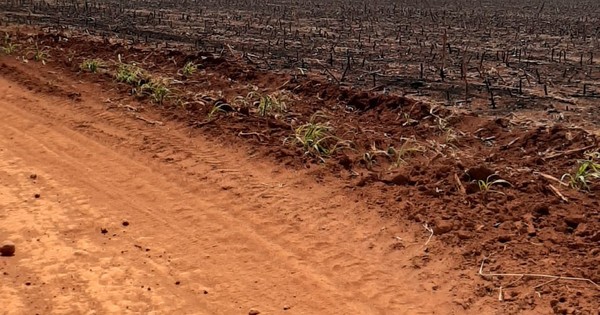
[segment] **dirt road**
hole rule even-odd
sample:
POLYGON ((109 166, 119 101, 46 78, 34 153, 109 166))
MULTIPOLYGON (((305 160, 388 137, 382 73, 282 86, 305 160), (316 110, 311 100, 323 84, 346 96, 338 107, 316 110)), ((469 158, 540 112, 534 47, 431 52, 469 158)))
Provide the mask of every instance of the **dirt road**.
MULTIPOLYGON (((154 125, 135 118, 139 114, 116 108, 118 101, 107 102, 110 92, 49 70, 35 72, 32 65, 22 65, 15 61, 5 61, 11 64, 2 71, 0 78, 0 239, 16 242, 17 252, 14 257, 0 257, 0 297, 2 314, 123 314, 130 313, 177 314, 247 314, 253 308, 264 314, 448 314, 465 312, 451 299, 458 283, 432 275, 433 271, 445 274, 451 264, 447 258, 430 262, 425 270, 415 267, 415 261, 422 258, 426 233, 403 230, 363 209, 360 200, 351 200, 334 185, 321 185, 301 174, 262 161, 228 145, 215 143, 173 123, 154 125), (403 252, 392 251, 389 246, 402 239, 403 252), (53 84, 49 93, 39 86, 53 84)), ((158 118, 142 117, 148 121, 158 118)))

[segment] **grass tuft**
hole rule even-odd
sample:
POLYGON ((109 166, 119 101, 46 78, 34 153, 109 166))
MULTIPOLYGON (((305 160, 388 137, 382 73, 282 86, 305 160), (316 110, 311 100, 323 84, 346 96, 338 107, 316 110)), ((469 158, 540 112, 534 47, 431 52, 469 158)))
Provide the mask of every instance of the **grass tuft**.
POLYGON ((141 86, 148 81, 143 69, 134 64, 130 64, 120 63, 114 78, 119 82, 121 82, 137 87, 141 86))
POLYGON ((211 119, 218 114, 223 113, 227 113, 231 106, 230 104, 223 102, 216 102, 210 111, 208 115, 208 119, 211 119))
POLYGON ((88 59, 83 61, 80 65, 80 70, 85 71, 93 73, 97 73, 99 69, 103 66, 100 60, 94 59, 88 59))
POLYGON ((164 82, 164 80, 153 80, 149 82, 142 84, 140 88, 142 94, 148 94, 157 104, 162 105, 170 93, 170 91, 164 82))
POLYGON ((326 116, 319 112, 317 112, 311 117, 310 121, 294 129, 294 134, 285 139, 303 148, 306 154, 316 157, 322 160, 338 150, 350 147, 350 142, 342 140, 333 134, 334 129, 328 121, 319 121, 322 120, 327 120, 326 116))
POLYGON ((190 61, 191 62, 187 62, 181 70, 181 74, 184 76, 190 76, 194 74, 197 70, 197 65, 190 61))
POLYGON ((261 96, 258 102, 258 115, 262 117, 270 116, 271 115, 276 116, 283 113, 287 110, 287 104, 289 101, 289 97, 282 92, 277 92, 270 94, 261 96))
POLYGON ((40 48, 37 43, 36 43, 34 47, 32 59, 37 62, 40 62, 45 65, 49 55, 47 48, 45 47, 40 48))
POLYGON ((18 45, 15 44, 11 42, 11 39, 9 34, 7 33, 5 33, 4 41, 3 45, 1 49, 4 54, 8 55, 12 55, 18 49, 18 45))
POLYGON ((572 188, 579 190, 589 190, 589 185, 591 181, 595 180, 600 179, 600 152, 589 152, 585 154, 587 158, 582 160, 579 160, 575 169, 572 173, 566 173, 561 177, 561 181, 567 180, 567 184, 572 188))
POLYGON ((485 193, 491 192, 495 192, 500 194, 504 194, 502 192, 492 189, 494 186, 501 185, 512 185, 508 181, 501 179, 495 179, 493 178, 499 176, 495 174, 492 174, 485 179, 487 180, 478 180, 477 183, 479 190, 485 193))
POLYGON ((392 164, 390 168, 398 167, 405 163, 407 158, 415 155, 419 153, 424 153, 426 149, 413 138, 401 138, 402 142, 399 148, 393 146, 389 146, 386 150, 381 150, 377 148, 374 143, 371 147, 371 150, 367 151, 363 156, 363 161, 366 163, 367 169, 372 169, 372 167, 376 162, 377 156, 383 156, 390 160, 392 164))

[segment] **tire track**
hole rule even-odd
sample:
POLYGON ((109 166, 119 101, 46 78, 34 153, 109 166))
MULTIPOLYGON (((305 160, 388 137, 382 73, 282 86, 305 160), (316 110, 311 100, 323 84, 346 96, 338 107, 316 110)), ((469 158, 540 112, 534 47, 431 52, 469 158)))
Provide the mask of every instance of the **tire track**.
MULTIPOLYGON (((163 286, 177 278, 186 285, 179 305, 161 305, 161 310, 174 309, 181 311, 203 308, 221 314, 233 314, 255 306, 269 313, 280 313, 283 305, 293 304, 290 314, 434 314, 442 308, 447 315, 455 310, 450 291, 438 290, 434 300, 428 286, 414 285, 431 271, 413 269, 411 259, 422 254, 419 238, 392 227, 370 215, 361 214, 361 203, 354 203, 338 190, 316 184, 308 179, 254 159, 250 161, 230 148, 198 137, 190 138, 179 125, 168 123, 158 128, 133 119, 120 112, 108 111, 92 87, 80 85, 83 101, 75 104, 64 99, 32 95, 16 88, 12 91, 0 88, 0 96, 6 96, 0 111, 0 121, 12 135, 13 140, 1 139, 0 144, 9 147, 30 164, 40 168, 50 167, 56 180, 65 187, 81 187, 80 193, 88 197, 92 206, 103 209, 97 225, 113 226, 123 218, 131 219, 141 229, 129 233, 122 246, 153 247, 145 267, 134 261, 108 262, 103 268, 132 264, 150 274, 163 286), (402 254, 390 253, 389 246, 395 244, 392 238, 400 235, 408 244, 402 254), (207 300, 199 304, 197 293, 209 291, 207 300), (162 257, 153 256, 158 247, 162 257), (11 105, 12 101, 19 103, 19 109, 11 105), (78 127, 85 121, 88 127, 78 127)), ((166 297, 179 291, 168 290, 161 293, 166 297)), ((92 271, 86 277, 91 278, 97 273, 92 271)))

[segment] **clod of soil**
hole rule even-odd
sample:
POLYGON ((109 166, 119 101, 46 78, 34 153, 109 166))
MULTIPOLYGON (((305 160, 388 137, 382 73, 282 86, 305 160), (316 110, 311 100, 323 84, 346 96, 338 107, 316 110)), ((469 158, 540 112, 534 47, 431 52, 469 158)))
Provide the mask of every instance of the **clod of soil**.
POLYGON ((255 309, 251 309, 248 314, 249 315, 256 315, 260 314, 260 311, 259 311, 255 309))
POLYGON ((37 179, 37 174, 31 174, 30 177, 30 179, 34 180, 37 179))
POLYGON ((4 241, 6 242, 3 242, 1 247, 0 248, 0 255, 3 256, 12 256, 15 254, 16 248, 15 244, 13 242, 9 241, 4 241))
POLYGON ((565 221, 569 227, 576 228, 581 223, 585 222, 585 216, 583 215, 570 215, 566 217, 565 216, 565 221))
POLYGON ((382 179, 382 182, 389 185, 396 185, 400 186, 405 185, 411 185, 415 183, 407 176, 402 174, 399 174, 390 179, 382 179))
POLYGON ((452 222, 451 221, 443 220, 435 220, 435 225, 433 229, 435 235, 439 235, 447 233, 451 231, 453 231, 452 230, 454 226, 452 222))
POLYGON ((101 228, 101 233, 103 234, 107 234, 108 232, 109 231, 105 228, 101 228))
POLYGON ((457 237, 462 240, 467 240, 473 237, 472 233, 462 230, 457 232, 457 237))

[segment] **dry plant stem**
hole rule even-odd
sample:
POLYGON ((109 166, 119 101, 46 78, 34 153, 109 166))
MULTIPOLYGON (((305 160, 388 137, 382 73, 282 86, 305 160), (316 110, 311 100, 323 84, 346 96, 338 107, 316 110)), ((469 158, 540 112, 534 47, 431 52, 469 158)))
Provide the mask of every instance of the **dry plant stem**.
POLYGON ((123 108, 129 111, 134 112, 139 112, 140 110, 139 108, 129 105, 116 104, 112 104, 108 106, 107 105, 107 110, 113 109, 116 108, 123 108))
POLYGON ((481 264, 478 274, 483 277, 519 277, 524 278, 522 277, 541 278, 549 278, 553 280, 543 284, 544 285, 549 283, 553 281, 561 280, 576 281, 582 281, 587 282, 593 285, 600 290, 600 285, 596 283, 590 279, 584 278, 570 277, 558 276, 542 274, 528 274, 506 273, 486 273, 488 274, 483 273, 483 269, 485 261, 486 261, 487 257, 484 257, 481 264))
POLYGON ((238 136, 255 136, 258 140, 262 142, 266 138, 271 138, 263 134, 256 132, 240 132, 239 131, 238 136))
POLYGON ((569 150, 557 153, 551 155, 543 158, 545 160, 547 160, 563 156, 577 153, 582 152, 593 148, 597 145, 592 145, 588 146, 581 148, 569 150))
POLYGON ((518 137, 514 139, 507 144, 502 147, 504 149, 506 149, 511 146, 521 138, 518 137))
POLYGON ((558 197, 565 202, 568 202, 568 200, 557 188, 550 184, 548 186, 551 191, 558 197))
POLYGON ((459 190, 463 195, 466 194, 466 190, 460 179, 456 173, 454 174, 454 178, 456 182, 459 189, 459 190))
POLYGON ((156 125, 164 125, 164 123, 160 121, 151 120, 144 117, 140 115, 137 114, 133 116, 135 117, 135 118, 143 121, 149 124, 156 125))
POLYGON ((340 84, 340 80, 335 77, 326 66, 325 67, 322 63, 318 62, 318 63, 327 73, 328 74, 335 80, 337 84, 340 84))
POLYGON ((534 175, 538 175, 546 179, 550 180, 555 181, 560 184, 564 186, 568 186, 568 185, 564 183, 559 179, 555 177, 554 176, 539 172, 534 172, 534 175))
POLYGON ((433 229, 428 226, 428 224, 425 224, 423 225, 425 229, 429 232, 430 232, 430 235, 428 239, 424 245, 425 246, 429 245, 428 244, 431 240, 434 234, 433 229))
POLYGON ((276 89, 281 90, 291 82, 291 80, 288 80, 276 89))
POLYGON ((227 47, 231 54, 231 55, 235 57, 236 55, 231 45, 227 44, 226 45, 227 47))
POLYGON ((518 282, 524 278, 524 275, 521 276, 512 282, 505 286, 503 287, 505 288, 509 288, 513 286, 518 282))
POLYGON ((221 119, 218 117, 214 119, 211 119, 200 122, 196 122, 192 125, 197 128, 214 123, 221 119))
POLYGON ((552 279, 541 284, 534 287, 533 289, 536 290, 539 288, 556 281, 560 279, 559 278, 556 278, 552 279))

